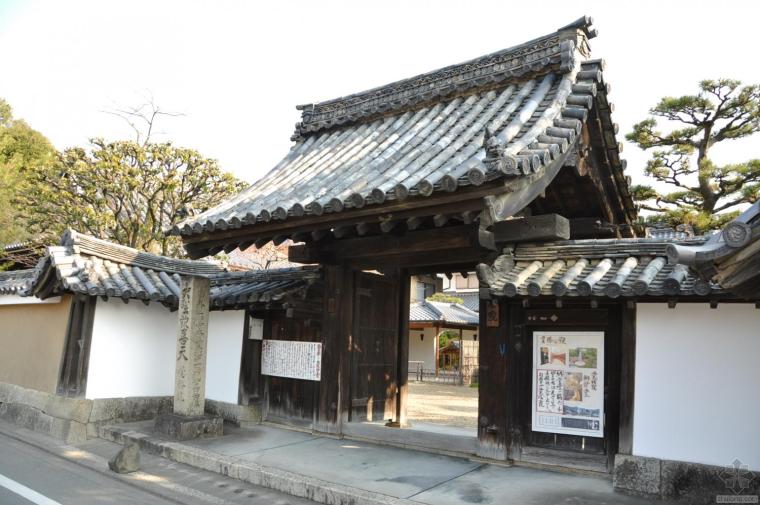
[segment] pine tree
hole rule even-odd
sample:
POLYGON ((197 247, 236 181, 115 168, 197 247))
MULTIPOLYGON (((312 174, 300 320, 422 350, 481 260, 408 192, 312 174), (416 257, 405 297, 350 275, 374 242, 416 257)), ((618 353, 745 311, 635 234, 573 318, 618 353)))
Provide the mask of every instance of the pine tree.
POLYGON ((664 192, 646 184, 632 187, 634 197, 640 208, 654 213, 648 220, 668 223, 672 226, 683 223, 690 223, 699 231, 719 228, 738 213, 740 205, 753 202, 760 196, 760 159, 754 159, 741 163, 718 166, 710 160, 711 149, 720 142, 747 137, 760 131, 760 85, 744 85, 735 80, 722 79, 700 81, 698 94, 678 97, 665 97, 649 111, 650 117, 636 124, 626 138, 645 150, 654 149, 645 169, 646 174, 672 191, 664 192), (670 132, 664 133, 657 128, 660 119, 677 124, 670 132))

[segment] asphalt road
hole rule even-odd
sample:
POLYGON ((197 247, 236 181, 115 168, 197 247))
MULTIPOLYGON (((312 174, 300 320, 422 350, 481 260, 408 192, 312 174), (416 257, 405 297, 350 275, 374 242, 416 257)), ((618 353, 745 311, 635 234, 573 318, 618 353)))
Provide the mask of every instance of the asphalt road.
POLYGON ((266 489, 145 454, 142 455, 141 473, 122 476, 98 469, 103 462, 118 450, 118 446, 102 440, 95 440, 79 446, 66 458, 0 433, 0 505, 83 505, 106 504, 153 505, 183 504, 188 505, 264 504, 269 505, 306 505, 315 503, 266 489), (78 458, 88 458, 89 464, 98 470, 74 462, 78 458))

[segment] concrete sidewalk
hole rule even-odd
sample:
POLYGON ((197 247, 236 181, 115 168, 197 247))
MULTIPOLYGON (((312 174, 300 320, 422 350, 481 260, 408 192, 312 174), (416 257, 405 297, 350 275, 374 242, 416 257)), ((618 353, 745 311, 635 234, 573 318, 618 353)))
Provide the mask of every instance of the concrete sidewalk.
POLYGON ((226 426, 224 437, 179 443, 166 440, 153 433, 151 422, 139 422, 101 428, 101 437, 119 442, 125 437, 137 439, 145 450, 181 462, 327 504, 419 504, 442 505, 470 503, 509 505, 542 505, 580 503, 591 505, 610 504, 636 505, 656 502, 615 493, 609 478, 561 473, 522 467, 502 467, 471 460, 348 440, 340 440, 264 425, 242 428, 226 426))

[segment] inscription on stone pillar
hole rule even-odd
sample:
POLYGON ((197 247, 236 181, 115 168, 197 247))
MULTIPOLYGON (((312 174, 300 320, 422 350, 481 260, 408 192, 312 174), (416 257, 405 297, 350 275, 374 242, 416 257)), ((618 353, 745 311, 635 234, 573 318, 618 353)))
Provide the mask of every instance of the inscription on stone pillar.
POLYGON ((175 378, 174 413, 186 416, 198 416, 204 414, 205 392, 205 380, 207 345, 209 305, 209 279, 197 277, 182 277, 179 307, 175 378))

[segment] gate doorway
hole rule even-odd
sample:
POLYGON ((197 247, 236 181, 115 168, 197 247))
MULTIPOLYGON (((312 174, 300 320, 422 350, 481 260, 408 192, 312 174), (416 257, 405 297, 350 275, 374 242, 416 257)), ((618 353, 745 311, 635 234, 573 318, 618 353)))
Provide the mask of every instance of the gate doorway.
MULTIPOLYGON (((389 442, 399 442, 452 453, 475 453, 477 448, 478 377, 478 312, 464 307, 464 301, 455 297, 440 297, 443 274, 409 275, 384 275, 373 272, 355 272, 353 314, 349 363, 349 386, 350 405, 343 433, 389 442), (431 289, 420 288, 418 279, 437 284, 431 289)), ((477 304, 477 288, 471 294, 477 304)))

